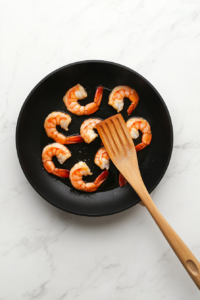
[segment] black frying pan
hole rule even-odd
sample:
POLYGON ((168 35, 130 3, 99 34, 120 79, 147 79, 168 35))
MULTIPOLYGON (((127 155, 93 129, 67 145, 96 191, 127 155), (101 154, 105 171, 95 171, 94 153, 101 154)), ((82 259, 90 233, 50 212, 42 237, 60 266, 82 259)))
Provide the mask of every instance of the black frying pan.
MULTIPOLYGON (((91 115, 89 117, 105 119, 118 112, 108 105, 108 98, 110 93, 113 88, 119 85, 126 85, 136 89, 140 99, 138 105, 131 115, 143 117, 150 123, 153 137, 150 145, 138 153, 139 164, 143 180, 149 192, 153 191, 163 177, 169 163, 172 151, 173 141, 173 132, 171 120, 168 110, 162 98, 151 84, 139 74, 128 68, 118 64, 104 61, 85 61, 68 65, 57 70, 45 77, 31 92, 24 103, 18 118, 16 133, 16 141, 17 151, 20 163, 26 177, 35 190, 44 198, 52 204, 59 208, 72 213, 90 216, 97 216, 113 214, 125 210, 138 203, 140 199, 133 189, 128 184, 124 187, 120 188, 118 182, 118 171, 112 163, 109 170, 109 177, 97 191, 93 193, 87 193, 75 190, 71 184, 69 179, 62 179, 48 173, 44 170, 41 158, 41 154, 44 147, 48 144, 54 142, 52 139, 47 137, 43 124, 47 115, 53 111, 60 111, 68 113, 72 116, 72 122, 69 127, 67 135, 78 134, 82 123, 88 116, 77 116, 67 111, 63 101, 63 97, 68 89, 79 83, 85 88, 88 93, 87 99, 81 101, 81 106, 93 101, 96 88, 99 85, 104 85, 104 90, 102 102, 98 111, 91 115)), ((93 163, 95 154, 102 144, 98 137, 95 141, 88 145, 84 143, 71 145, 67 145, 73 156, 61 166, 57 161, 55 157, 53 160, 56 166, 61 168, 70 169, 73 165, 81 160, 86 162, 94 175, 83 178, 88 181, 94 181, 97 176, 103 171, 93 163)), ((122 114, 125 120, 129 118, 127 114, 127 109, 130 104, 129 100, 125 98, 125 105, 122 114)), ((141 139, 141 135, 137 140, 134 140, 135 144, 139 143, 141 139)), ((59 127, 59 131, 65 134, 67 133, 59 127)))

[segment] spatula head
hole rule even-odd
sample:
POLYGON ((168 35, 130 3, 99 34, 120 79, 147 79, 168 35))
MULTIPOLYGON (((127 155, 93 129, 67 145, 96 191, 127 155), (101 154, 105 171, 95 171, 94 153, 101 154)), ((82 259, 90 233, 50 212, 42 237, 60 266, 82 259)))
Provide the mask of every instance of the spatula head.
POLYGON ((96 127, 104 145, 111 159, 115 165, 129 182, 128 174, 130 169, 130 164, 132 168, 131 172, 134 171, 140 174, 138 164, 136 152, 134 144, 128 129, 123 118, 121 114, 117 114, 97 124, 96 127))

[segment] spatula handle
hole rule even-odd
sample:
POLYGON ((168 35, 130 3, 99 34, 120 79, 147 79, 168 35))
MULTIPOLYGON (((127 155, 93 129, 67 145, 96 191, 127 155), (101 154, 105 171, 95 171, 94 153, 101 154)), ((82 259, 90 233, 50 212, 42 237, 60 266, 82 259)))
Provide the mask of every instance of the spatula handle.
POLYGON ((135 147, 129 131, 121 114, 117 114, 97 124, 96 127, 104 145, 112 161, 138 194, 167 240, 185 268, 199 289, 200 289, 200 264, 193 254, 191 252, 167 222, 158 210, 152 200, 143 182, 138 165, 135 147))
POLYGON ((146 207, 150 213, 160 229, 168 242, 192 279, 199 289, 200 289, 200 263, 189 249, 173 229, 168 223, 159 211, 152 200, 148 192, 145 187, 145 189, 141 189, 138 193, 140 197, 143 201, 146 207))

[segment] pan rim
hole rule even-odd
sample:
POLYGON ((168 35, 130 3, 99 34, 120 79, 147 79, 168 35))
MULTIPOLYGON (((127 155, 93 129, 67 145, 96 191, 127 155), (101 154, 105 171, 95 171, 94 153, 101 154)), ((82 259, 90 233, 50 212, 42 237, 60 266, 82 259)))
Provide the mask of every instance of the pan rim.
POLYGON ((111 212, 100 214, 93 214, 79 213, 75 211, 69 210, 59 206, 49 200, 37 187, 34 183, 29 177, 26 173, 22 163, 22 159, 20 154, 19 145, 19 124, 24 110, 27 103, 28 103, 29 99, 34 92, 46 79, 50 77, 54 74, 68 67, 73 66, 78 64, 97 63, 103 63, 121 67, 135 74, 147 83, 155 92, 158 96, 163 105, 169 122, 170 134, 170 141, 169 154, 166 162, 165 167, 162 172, 158 179, 154 184, 149 191, 150 194, 158 185, 162 179, 169 165, 171 158, 172 154, 174 137, 173 132, 173 126, 170 114, 165 102, 159 93, 153 85, 145 78, 141 75, 135 71, 123 65, 117 63, 104 60, 84 60, 82 61, 74 62, 61 67, 53 71, 47 75, 41 80, 35 86, 30 92, 26 98, 20 110, 17 120, 15 139, 17 154, 21 168, 26 178, 30 184, 41 197, 54 206, 64 211, 77 215, 91 217, 96 217, 107 216, 119 213, 128 209, 140 202, 139 199, 137 203, 131 204, 121 209, 118 209, 111 212))

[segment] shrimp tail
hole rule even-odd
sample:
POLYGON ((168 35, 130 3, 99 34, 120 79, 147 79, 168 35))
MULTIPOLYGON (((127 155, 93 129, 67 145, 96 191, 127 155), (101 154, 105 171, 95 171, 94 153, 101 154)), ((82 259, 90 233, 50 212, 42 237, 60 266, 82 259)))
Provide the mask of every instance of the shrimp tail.
POLYGON ((95 95, 94 102, 90 103, 85 106, 85 115, 89 115, 92 114, 98 110, 101 103, 103 92, 103 87, 101 86, 99 86, 96 91, 95 95))
POLYGON ((128 116, 132 113, 136 106, 135 103, 132 102, 128 109, 127 110, 128 116))
POLYGON ((139 144, 135 146, 136 152, 138 152, 143 149, 148 145, 146 144, 142 142, 142 143, 139 144))
POLYGON ((80 143, 84 142, 84 140, 81 135, 78 135, 74 136, 66 137, 65 142, 65 144, 71 144, 80 143))
POLYGON ((43 164, 43 165, 47 172, 55 175, 59 177, 66 178, 70 177, 69 176, 69 170, 55 168, 55 167, 52 161, 45 161, 43 164))
POLYGON ((103 92, 103 86, 99 86, 96 91, 94 100, 94 104, 95 102, 98 107, 99 107, 101 103, 103 92))
POLYGON ((135 148, 137 152, 143 149, 150 144, 150 143, 152 139, 152 134, 147 132, 145 133, 144 133, 142 138, 142 142, 135 147, 135 148))
POLYGON ((134 89, 133 93, 129 98, 132 102, 127 111, 128 115, 130 115, 136 107, 138 103, 139 99, 139 97, 136 91, 134 89))
POLYGON ((127 183, 127 181, 124 176, 120 173, 119 174, 119 183, 120 187, 122 187, 126 185, 127 183))
POLYGON ((68 178, 69 176, 70 171, 65 169, 60 169, 56 168, 55 171, 56 175, 63 178, 68 178))
POLYGON ((94 182, 97 186, 99 186, 105 181, 109 174, 110 173, 106 170, 104 170, 96 179, 94 182))

